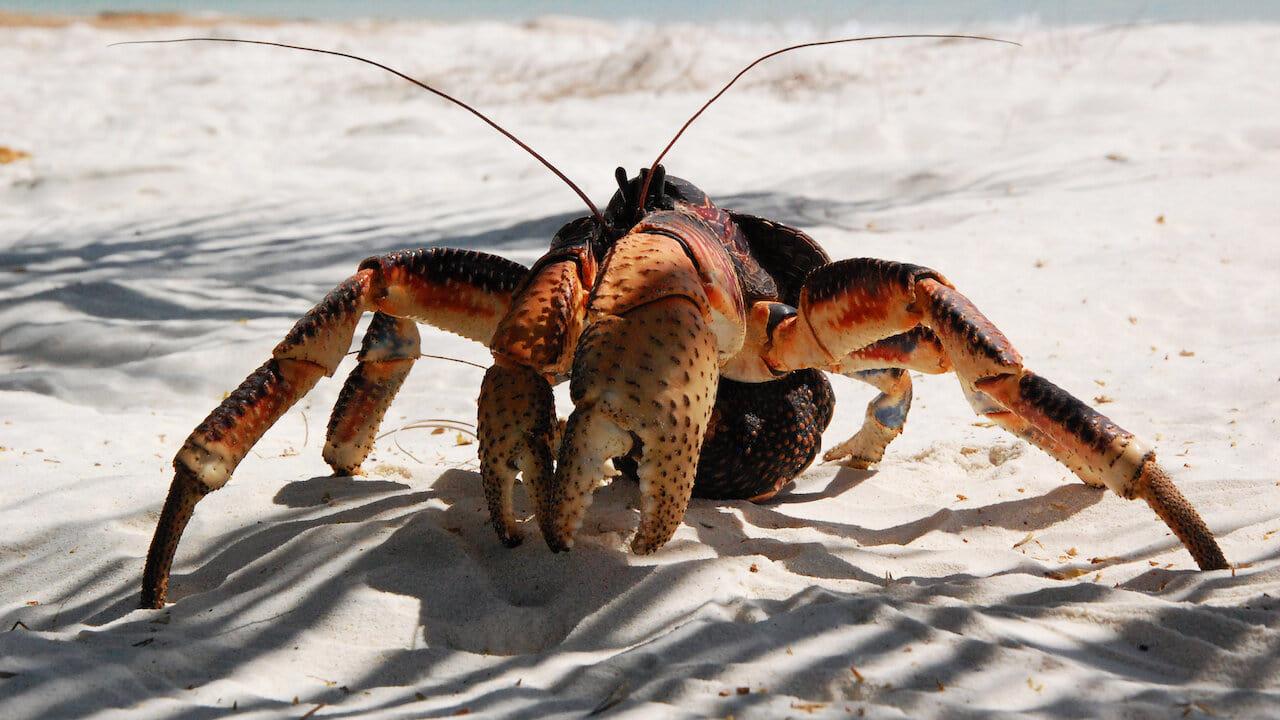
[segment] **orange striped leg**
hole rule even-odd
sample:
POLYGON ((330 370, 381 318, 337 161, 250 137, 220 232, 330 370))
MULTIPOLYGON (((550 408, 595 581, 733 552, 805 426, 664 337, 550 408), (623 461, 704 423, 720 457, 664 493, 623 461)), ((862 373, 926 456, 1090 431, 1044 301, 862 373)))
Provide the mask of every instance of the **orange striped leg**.
POLYGON ((1156 461, 1154 452, 1128 432, 1069 393, 1034 373, 1025 370, 1019 375, 1003 375, 979 382, 979 387, 1008 407, 1055 444, 1051 447, 1040 446, 1075 471, 1087 484, 1104 485, 1127 499, 1143 498, 1187 548, 1202 570, 1225 569, 1228 564, 1211 531, 1156 461))
POLYGON ((485 343, 510 303, 511 293, 524 275, 525 268, 504 258, 467 251, 431 249, 400 252, 363 261, 357 274, 342 283, 297 322, 266 363, 248 377, 190 435, 174 459, 175 475, 149 550, 142 583, 141 606, 155 608, 163 606, 172 562, 181 536, 199 499, 227 483, 234 469, 265 432, 323 376, 331 375, 349 348, 358 320, 365 311, 378 310, 388 315, 417 319, 485 343))
POLYGON ((1012 411, 975 386, 973 382, 961 380, 962 389, 974 412, 986 418, 1007 431, 1041 449, 1068 467, 1086 484, 1092 487, 1103 489, 1107 487, 1103 481, 1089 470, 1077 457, 1068 452, 1053 439, 1022 416, 1012 411))
POLYGON ((1125 499, 1143 498, 1180 539, 1202 570, 1226 568, 1227 562, 1207 526, 1155 461, 1155 453, 1132 435, 1066 391, 1025 369, 1011 343, 967 298, 940 280, 929 278, 916 284, 924 311, 924 321, 939 336, 961 380, 998 403, 1022 420, 1005 423, 1026 430, 1024 434, 1091 484, 1103 484, 1125 499))
POLYGON ((420 354, 420 336, 415 321, 377 312, 363 338, 357 366, 349 376, 335 404, 329 422, 323 457, 337 475, 353 475, 359 473, 361 465, 371 450, 377 431, 390 404, 420 354))
POLYGON ((1003 426, 1033 441, 1091 484, 1103 484, 1125 498, 1142 497, 1182 541, 1202 569, 1226 568, 1226 561, 1207 526, 1156 463, 1154 453, 1121 428, 1074 397, 1024 368, 1019 354, 1001 332, 939 274, 926 268, 877 260, 862 259, 837 262, 812 271, 801 294, 799 313, 776 326, 764 361, 776 370, 788 370, 805 365, 830 366, 838 358, 921 323, 936 334, 951 364, 978 408, 1003 426))

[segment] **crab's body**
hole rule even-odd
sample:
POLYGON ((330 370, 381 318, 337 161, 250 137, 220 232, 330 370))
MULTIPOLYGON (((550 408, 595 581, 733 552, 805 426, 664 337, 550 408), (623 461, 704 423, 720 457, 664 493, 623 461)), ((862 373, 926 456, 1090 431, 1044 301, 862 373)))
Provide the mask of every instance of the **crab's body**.
POLYGON ((1026 369, 1010 342, 939 273, 917 266, 864 258, 833 262, 802 232, 770 221, 717 208, 699 189, 658 169, 651 184, 619 174, 620 186, 602 220, 586 217, 567 223, 532 268, 484 253, 442 249, 410 250, 369 259, 295 325, 270 358, 198 426, 175 457, 176 474, 146 564, 142 603, 154 607, 163 604, 177 542, 199 498, 221 487, 258 438, 321 378, 335 373, 364 312, 376 313, 330 420, 324 458, 338 474, 354 474, 370 451, 380 420, 420 352, 419 322, 487 344, 495 359, 480 388, 478 426, 482 484, 494 527, 507 545, 522 539, 511 496, 518 476, 528 488, 542 537, 553 550, 569 549, 596 487, 619 473, 638 479, 642 499, 634 552, 655 552, 673 535, 692 495, 761 500, 772 496, 813 461, 832 413, 833 395, 822 371, 849 375, 879 388, 860 431, 825 457, 862 468, 879 461, 888 443, 902 431, 912 396, 908 370, 930 373, 955 372, 974 410, 1061 460, 1086 482, 1130 498, 1143 497, 1176 533, 1202 568, 1224 568, 1225 560, 1204 523, 1157 465, 1152 450, 1074 397, 1026 369), (559 438, 551 385, 567 378, 575 408, 559 438))

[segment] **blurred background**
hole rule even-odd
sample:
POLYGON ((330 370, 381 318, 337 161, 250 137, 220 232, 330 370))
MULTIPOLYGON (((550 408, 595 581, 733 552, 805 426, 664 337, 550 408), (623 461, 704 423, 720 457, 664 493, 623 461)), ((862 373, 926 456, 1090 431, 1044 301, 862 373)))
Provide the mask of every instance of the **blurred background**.
POLYGON ((1273 20, 1280 18, 1280 3, 1275 0, 1204 2, 1197 0, 1028 0, 933 0, 890 2, 883 0, 792 0, 786 3, 758 0, 728 3, 653 0, 643 3, 578 0, 473 0, 467 3, 447 0, 390 0, 356 3, 339 0, 110 0, 102 3, 89 0, 10 0, 0 3, 0 9, 42 13, 83 14, 107 11, 213 13, 298 19, 355 18, 416 18, 450 20, 485 18, 526 19, 546 15, 567 15, 605 19, 630 18, 657 21, 755 21, 806 20, 817 23, 839 23, 854 20, 871 23, 965 23, 1034 19, 1044 23, 1059 24, 1157 21, 1178 22, 1273 20))

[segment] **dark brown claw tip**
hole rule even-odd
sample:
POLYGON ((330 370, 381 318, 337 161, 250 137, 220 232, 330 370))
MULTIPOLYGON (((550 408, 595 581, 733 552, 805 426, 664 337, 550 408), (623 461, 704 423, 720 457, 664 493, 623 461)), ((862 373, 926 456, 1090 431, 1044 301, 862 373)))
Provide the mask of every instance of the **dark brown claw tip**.
POLYGON ((161 514, 147 557, 144 573, 139 607, 145 609, 163 609, 168 588, 171 567, 181 535, 192 515, 195 506, 209 491, 190 470, 180 465, 175 465, 176 472, 161 514))
POLYGON ((544 535, 547 545, 553 553, 567 552, 571 550, 571 546, 561 540, 548 535, 544 535))
POLYGON ((1137 493, 1169 527, 1188 550, 1201 570, 1220 570, 1229 568, 1228 563, 1211 532, 1198 513, 1154 460, 1149 458, 1144 462, 1138 484, 1137 493))

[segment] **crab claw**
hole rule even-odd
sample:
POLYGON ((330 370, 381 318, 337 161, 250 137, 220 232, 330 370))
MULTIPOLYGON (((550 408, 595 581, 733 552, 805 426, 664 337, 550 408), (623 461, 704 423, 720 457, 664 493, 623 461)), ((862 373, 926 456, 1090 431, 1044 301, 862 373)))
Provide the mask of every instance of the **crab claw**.
POLYGON ((681 522, 691 496, 699 454, 714 403, 719 374, 715 339, 698 305, 685 296, 669 295, 618 314, 602 316, 583 333, 575 358, 570 390, 575 406, 561 444, 556 472, 539 519, 544 537, 553 552, 570 549, 595 490, 618 474, 612 460, 625 455, 635 460, 641 498, 639 527, 630 547, 638 554, 653 553, 668 541, 681 522))
POLYGON ((517 473, 521 475, 531 496, 536 515, 543 515, 543 496, 552 476, 552 447, 556 424, 552 390, 547 380, 530 368, 505 364, 500 361, 486 372, 479 399, 478 426, 482 483, 492 523, 503 543, 511 548, 521 543, 522 538, 513 509, 513 490, 517 473))

